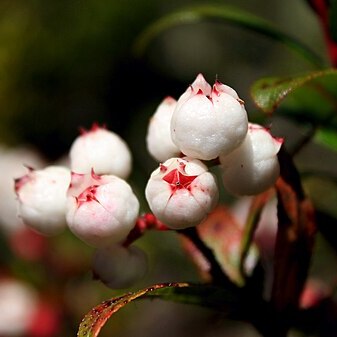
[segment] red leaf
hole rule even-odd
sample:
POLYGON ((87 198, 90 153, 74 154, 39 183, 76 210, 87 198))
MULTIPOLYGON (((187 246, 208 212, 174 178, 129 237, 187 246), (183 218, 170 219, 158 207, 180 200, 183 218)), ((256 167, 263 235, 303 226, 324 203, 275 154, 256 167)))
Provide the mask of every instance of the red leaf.
POLYGON ((135 292, 128 293, 121 296, 110 299, 103 302, 99 305, 93 308, 83 319, 79 327, 79 330, 77 336, 80 337, 96 337, 109 318, 116 312, 132 301, 146 296, 147 294, 155 292, 158 290, 166 288, 177 288, 188 287, 188 283, 163 283, 161 284, 157 284, 139 291, 135 292))
POLYGON ((316 226, 314 216, 314 210, 311 202, 304 194, 301 184, 300 177, 289 156, 282 150, 279 155, 281 170, 281 175, 276 184, 278 199, 278 218, 279 220, 275 251, 274 274, 274 278, 271 301, 277 312, 284 316, 289 317, 298 309, 299 301, 308 273, 313 247, 316 230, 316 226))

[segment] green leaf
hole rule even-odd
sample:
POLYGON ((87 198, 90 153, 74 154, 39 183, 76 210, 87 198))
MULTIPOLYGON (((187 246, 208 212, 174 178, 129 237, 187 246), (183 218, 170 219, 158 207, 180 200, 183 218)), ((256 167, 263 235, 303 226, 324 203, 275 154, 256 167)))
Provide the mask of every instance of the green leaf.
POLYGON ((204 21, 217 21, 233 25, 250 30, 265 36, 282 43, 316 67, 320 67, 324 66, 324 62, 308 47, 298 40, 284 33, 276 28, 269 22, 261 18, 250 13, 234 7, 223 5, 209 5, 205 6, 198 6, 182 9, 169 14, 152 23, 137 39, 134 48, 136 55, 142 55, 152 40, 159 36, 163 32, 173 27, 184 24, 192 24, 204 21))
POLYGON ((158 291, 148 294, 148 298, 154 297, 166 300, 187 304, 197 305, 217 310, 228 315, 238 314, 242 307, 243 293, 239 288, 230 287, 228 288, 205 284, 203 285, 193 285, 189 284, 187 287, 173 288, 175 289, 167 288, 163 288, 158 291))
POLYGON ((325 126, 329 128, 337 128, 337 115, 335 112, 337 109, 337 93, 336 76, 327 76, 319 78, 300 87, 290 93, 282 103, 281 108, 278 113, 293 120, 301 125, 308 123, 317 126, 325 126))
MULTIPOLYGON (((300 88, 314 80, 323 79, 327 79, 328 77, 337 75, 337 69, 329 69, 325 70, 311 72, 300 76, 280 78, 277 77, 263 78, 255 82, 251 88, 251 94, 256 105, 263 111, 267 113, 273 112, 287 96, 297 89, 300 88)), ((310 88, 317 94, 320 94, 321 98, 329 103, 331 107, 335 107, 337 103, 337 96, 333 93, 329 92, 329 90, 323 86, 319 85, 310 88)), ((332 82, 335 87, 337 83, 335 78, 333 78, 332 82)), ((314 101, 318 104, 322 104, 320 100, 315 99, 314 101)))
POLYGON ((92 309, 83 319, 79 327, 78 337, 94 337, 98 336, 102 328, 111 316, 129 303, 137 299, 152 298, 158 298, 183 303, 200 305, 219 310, 226 313, 238 313, 241 308, 240 299, 239 292, 232 291, 234 289, 227 290, 223 288, 207 285, 193 285, 186 283, 161 283, 135 292, 131 292, 124 295, 107 300, 92 309))
POLYGON ((316 132, 314 140, 319 143, 331 149, 332 150, 337 151, 337 134, 336 130, 328 129, 320 129, 316 132))

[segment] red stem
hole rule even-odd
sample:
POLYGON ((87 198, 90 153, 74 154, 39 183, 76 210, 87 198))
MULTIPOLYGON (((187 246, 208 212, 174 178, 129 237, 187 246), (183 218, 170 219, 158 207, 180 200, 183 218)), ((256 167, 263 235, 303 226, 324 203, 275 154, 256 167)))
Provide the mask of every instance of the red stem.
POLYGON ((140 216, 139 216, 134 227, 130 232, 128 236, 124 242, 123 241, 123 246, 127 247, 128 246, 141 237, 142 237, 145 232, 145 231, 150 230, 165 231, 170 229, 153 215, 154 214, 148 213, 146 213, 140 216))
POLYGON ((329 9, 326 1, 324 0, 311 0, 310 3, 313 8, 316 12, 320 19, 324 34, 326 43, 328 50, 329 56, 333 67, 337 67, 337 43, 333 39, 330 32, 330 28, 329 15, 328 11, 329 9))

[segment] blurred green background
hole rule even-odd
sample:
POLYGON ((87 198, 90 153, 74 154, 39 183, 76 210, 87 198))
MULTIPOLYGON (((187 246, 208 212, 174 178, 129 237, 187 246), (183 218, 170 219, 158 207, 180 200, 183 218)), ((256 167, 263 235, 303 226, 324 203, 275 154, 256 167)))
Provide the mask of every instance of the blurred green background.
MULTIPOLYGON (((178 97, 200 71, 211 83, 216 76, 223 82, 234 87, 251 108, 248 90, 249 86, 255 79, 266 75, 298 72, 310 69, 309 65, 282 46, 264 37, 232 26, 216 23, 204 23, 180 26, 169 30, 154 40, 141 57, 135 57, 131 49, 142 30, 154 20, 179 7, 206 2, 190 1, 163 1, 159 0, 109 1, 80 0, 76 1, 1 0, 0 8, 0 141, 12 144, 26 142, 36 145, 49 159, 56 159, 67 151, 80 126, 89 127, 93 121, 105 124, 128 140, 136 133, 137 138, 133 146, 143 143, 144 124, 157 104, 167 95, 178 97)), ((232 4, 264 17, 283 30, 307 43, 321 55, 325 52, 318 23, 313 13, 304 1, 293 1, 275 2, 258 0, 254 1, 212 1, 218 4, 232 4)))

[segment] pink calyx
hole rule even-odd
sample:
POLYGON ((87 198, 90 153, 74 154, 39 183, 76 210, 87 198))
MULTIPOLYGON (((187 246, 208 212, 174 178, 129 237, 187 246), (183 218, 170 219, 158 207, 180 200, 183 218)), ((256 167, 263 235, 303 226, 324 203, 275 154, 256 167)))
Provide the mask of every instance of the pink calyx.
POLYGON ((169 105, 175 104, 176 102, 176 101, 173 97, 169 96, 167 96, 166 98, 165 96, 164 102, 169 105))
POLYGON ((93 179, 98 181, 101 180, 101 176, 96 174, 93 167, 92 169, 91 167, 91 176, 93 179))
POLYGON ((85 129, 86 128, 80 127, 79 130, 81 135, 86 135, 92 132, 95 132, 102 129, 107 129, 106 125, 104 124, 101 125, 101 126, 96 122, 94 122, 89 130, 85 129))
POLYGON ((280 137, 275 137, 271 135, 271 127, 263 126, 255 124, 250 123, 248 126, 248 130, 251 132, 262 130, 266 132, 272 136, 274 143, 278 148, 279 151, 279 149, 284 142, 284 138, 280 137))
POLYGON ((173 194, 176 190, 181 189, 185 189, 190 190, 190 186, 194 179, 198 177, 199 176, 191 176, 185 175, 177 169, 174 169, 171 171, 162 178, 165 181, 170 185, 173 194))
POLYGON ((97 181, 100 185, 101 184, 102 178, 102 176, 96 174, 92 168, 90 174, 85 174, 73 172, 71 172, 71 183, 70 181, 68 192, 71 190, 73 194, 74 193, 78 192, 78 189, 81 189, 81 186, 90 186, 97 185, 97 181))
POLYGON ((218 89, 218 85, 222 85, 221 84, 217 79, 216 82, 213 86, 212 89, 212 93, 216 95, 216 96, 220 96, 220 91, 218 89))
POLYGON ((21 188, 23 186, 29 181, 31 180, 31 178, 29 174, 26 175, 20 178, 14 180, 15 188, 15 192, 18 192, 21 188))
POLYGON ((99 202, 96 197, 96 193, 98 185, 92 185, 94 186, 90 186, 81 193, 76 199, 78 207, 87 202, 89 202, 94 201, 99 202))
POLYGON ((167 171, 168 167, 164 165, 161 163, 159 164, 160 168, 160 172, 162 172, 163 173, 167 171))
POLYGON ((32 175, 30 174, 35 170, 32 167, 28 166, 26 166, 29 171, 27 174, 19 178, 15 179, 14 180, 14 184, 15 192, 18 192, 21 188, 23 186, 29 181, 33 179, 32 175))
POLYGON ((206 96, 206 98, 208 98, 212 103, 212 97, 210 95, 206 95, 203 90, 199 88, 198 92, 195 94, 198 95, 206 96))

